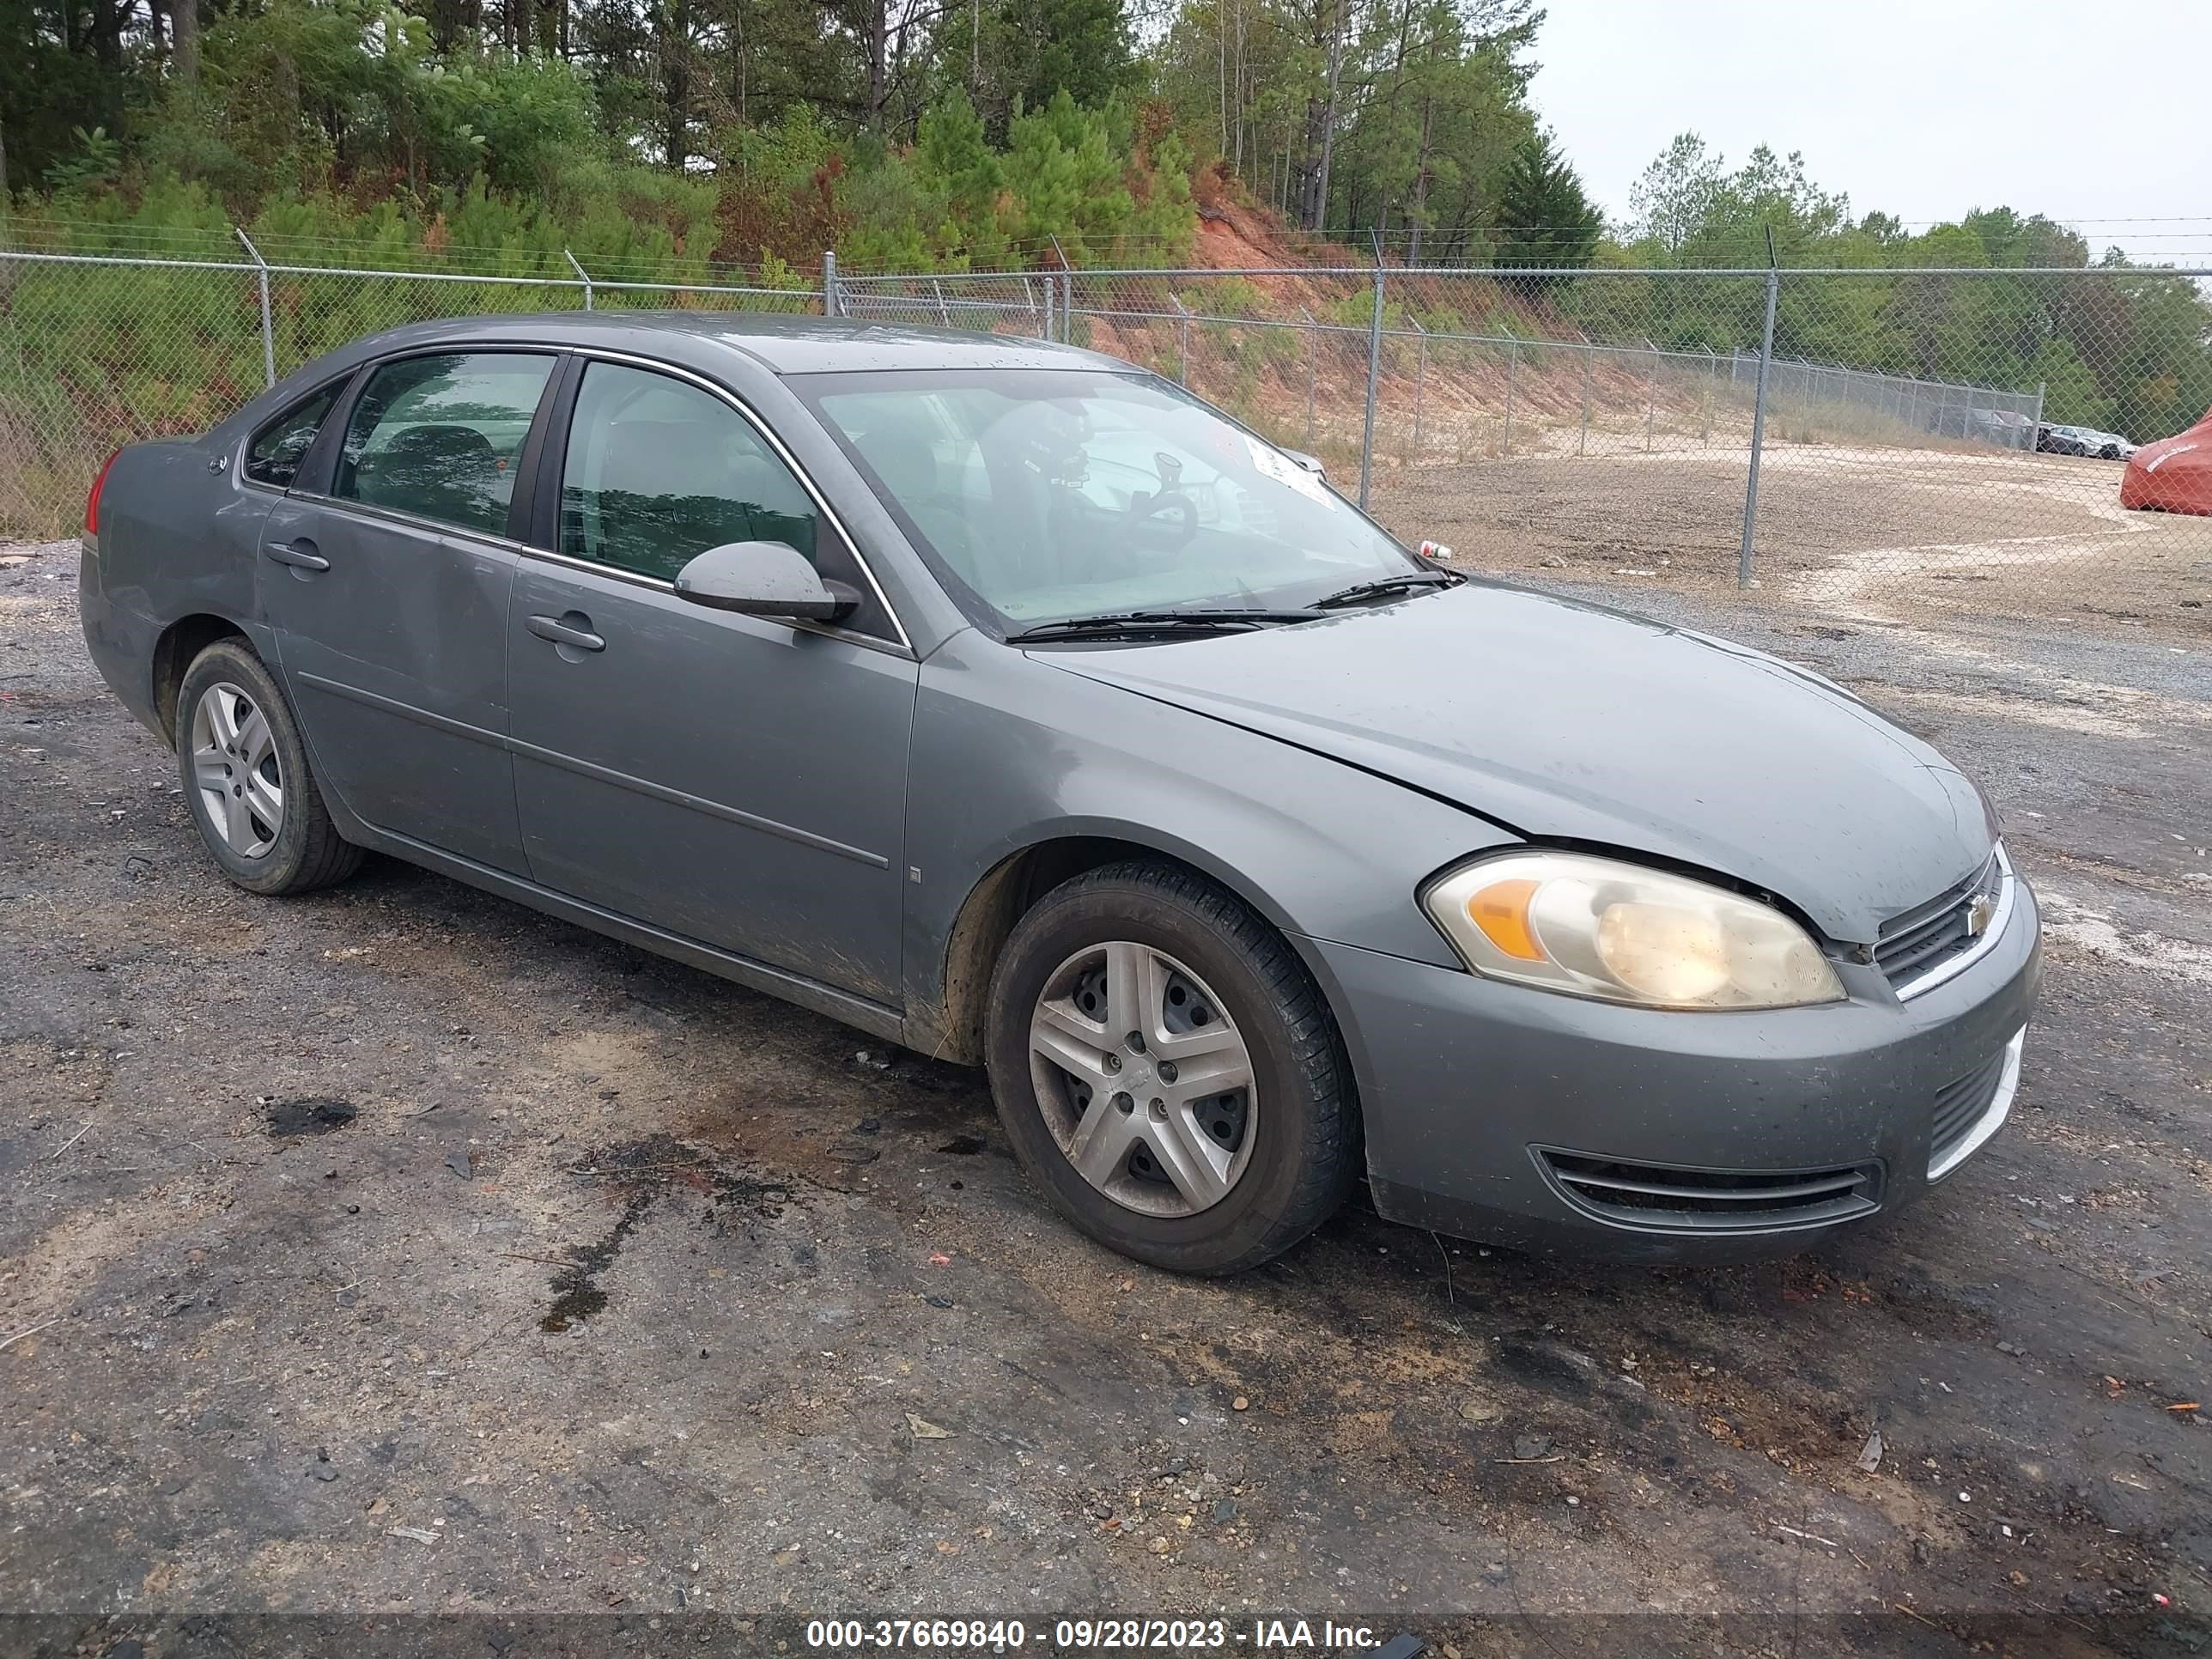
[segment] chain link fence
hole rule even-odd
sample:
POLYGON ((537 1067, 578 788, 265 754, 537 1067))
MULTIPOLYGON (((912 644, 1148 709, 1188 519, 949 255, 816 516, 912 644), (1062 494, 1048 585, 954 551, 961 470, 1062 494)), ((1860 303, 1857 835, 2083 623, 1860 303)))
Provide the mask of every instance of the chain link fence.
POLYGON ((596 280, 576 270, 568 276, 349 269, 264 261, 242 237, 238 261, 0 252, 0 536, 50 538, 72 529, 94 472, 116 447, 149 437, 204 430, 302 363, 360 337, 416 321, 481 314, 599 310, 688 309, 822 312, 820 280, 800 276, 778 284, 720 282, 684 283, 596 280))
POLYGON ((2199 271, 1406 271, 1393 268, 1074 274, 1066 337, 1142 362, 1189 386, 1280 442, 1308 450, 1402 538, 1449 543, 1463 563, 1533 580, 1732 588, 1876 619, 1948 611, 2052 620, 2094 617, 2203 630, 2212 606, 2212 517, 2124 509, 2119 486, 2135 447, 2185 430, 2212 408, 2212 313, 2199 271))
POLYGON ((1467 566, 1534 580, 1727 588, 1875 618, 1960 610, 1987 617, 2112 618, 2203 629, 2212 609, 2212 517, 2123 508, 2119 485, 2133 447, 2185 429, 2212 407, 2212 272, 2151 270, 1541 270, 1316 264, 1255 270, 1039 270, 882 276, 771 270, 689 283, 599 280, 569 260, 568 276, 348 270, 270 261, 246 245, 234 262, 0 254, 0 534, 58 534, 72 523, 91 472, 118 442, 206 427, 298 363, 359 335, 415 319, 493 312, 667 307, 829 312, 866 322, 975 329, 1084 345, 1174 378, 1284 446, 1307 452, 1405 539, 1448 543, 1467 566))

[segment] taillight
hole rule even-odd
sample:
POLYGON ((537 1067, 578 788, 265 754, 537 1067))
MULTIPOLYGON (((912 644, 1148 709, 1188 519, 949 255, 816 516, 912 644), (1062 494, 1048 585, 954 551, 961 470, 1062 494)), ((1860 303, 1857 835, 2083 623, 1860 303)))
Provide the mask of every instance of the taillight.
POLYGON ((102 491, 110 471, 120 453, 119 449, 109 455, 100 467, 94 481, 87 501, 83 529, 87 536, 96 536, 98 532, 99 508, 102 491))

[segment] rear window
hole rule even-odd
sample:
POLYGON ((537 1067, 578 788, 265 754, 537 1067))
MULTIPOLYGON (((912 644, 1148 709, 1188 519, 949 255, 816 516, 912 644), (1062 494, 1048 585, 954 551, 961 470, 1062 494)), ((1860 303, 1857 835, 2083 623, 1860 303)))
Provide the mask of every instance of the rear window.
POLYGON ((244 470, 248 479, 279 489, 289 489, 295 483, 300 468, 344 384, 343 377, 295 404, 258 429, 248 443, 244 470))
POLYGON ((405 358, 377 368, 352 410, 332 494, 488 534, 505 534, 515 466, 555 361, 552 356, 512 352, 479 352, 405 358))

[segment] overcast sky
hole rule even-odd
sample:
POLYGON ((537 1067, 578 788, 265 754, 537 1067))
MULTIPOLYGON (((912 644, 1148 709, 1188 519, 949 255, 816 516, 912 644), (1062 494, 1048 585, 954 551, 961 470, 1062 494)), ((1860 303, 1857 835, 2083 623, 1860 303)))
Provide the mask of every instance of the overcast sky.
POLYGON ((2212 0, 1856 0, 1848 6, 1802 0, 1547 0, 1548 15, 1536 39, 1534 100, 1608 216, 1626 216, 1632 184, 1677 131, 1696 131, 1734 167, 1757 144, 1802 152, 1809 176, 1824 189, 1848 193, 1855 217, 1879 208, 1914 226, 2002 204, 2067 221, 2090 240, 2093 258, 2115 242, 2136 260, 2212 264, 2212 0))

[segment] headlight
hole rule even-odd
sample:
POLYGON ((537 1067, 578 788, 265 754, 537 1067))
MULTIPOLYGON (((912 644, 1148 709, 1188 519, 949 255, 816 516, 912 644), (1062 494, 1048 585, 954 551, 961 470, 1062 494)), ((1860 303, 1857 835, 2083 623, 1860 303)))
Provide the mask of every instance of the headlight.
POLYGON ((1474 971, 1486 976, 1586 997, 1672 1009, 1744 1009, 1792 1006, 1842 1000, 1844 993, 1832 967, 1804 929, 1776 909, 1708 884, 1607 859, 1574 854, 1530 851, 1480 860, 1447 875, 1427 890, 1422 901, 1431 919, 1474 971))

